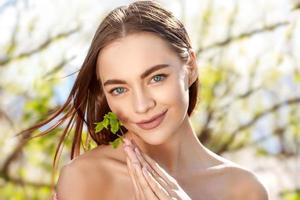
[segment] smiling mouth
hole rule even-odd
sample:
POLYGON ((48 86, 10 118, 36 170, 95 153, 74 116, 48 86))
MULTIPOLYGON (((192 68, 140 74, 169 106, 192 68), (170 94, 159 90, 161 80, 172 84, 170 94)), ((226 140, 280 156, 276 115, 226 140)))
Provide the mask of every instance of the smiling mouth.
POLYGON ((168 110, 167 110, 162 113, 156 116, 155 116, 151 119, 147 121, 143 121, 138 123, 136 123, 139 127, 145 130, 148 130, 153 129, 159 126, 163 120, 168 110))

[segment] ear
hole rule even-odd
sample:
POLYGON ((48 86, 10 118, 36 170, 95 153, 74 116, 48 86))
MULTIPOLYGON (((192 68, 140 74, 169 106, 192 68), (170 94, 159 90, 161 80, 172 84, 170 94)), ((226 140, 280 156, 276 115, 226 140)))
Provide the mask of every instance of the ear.
POLYGON ((189 49, 189 58, 186 64, 187 69, 188 73, 189 83, 188 82, 189 86, 189 87, 195 82, 198 77, 198 70, 196 58, 195 52, 191 49, 190 51, 189 49))

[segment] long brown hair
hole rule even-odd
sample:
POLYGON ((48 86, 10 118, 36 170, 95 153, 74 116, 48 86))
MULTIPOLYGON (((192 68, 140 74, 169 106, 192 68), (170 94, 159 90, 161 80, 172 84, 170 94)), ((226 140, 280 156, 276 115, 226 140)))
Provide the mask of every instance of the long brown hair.
MULTIPOLYGON (((67 122, 61 135, 55 154, 53 164, 55 169, 62 147, 71 130, 75 130, 72 138, 71 159, 79 155, 82 141, 82 137, 83 127, 86 126, 88 134, 97 145, 107 144, 115 139, 115 135, 104 129, 99 133, 95 133, 95 122, 102 121, 104 116, 107 112, 111 111, 108 105, 99 80, 97 80, 96 69, 97 58, 100 51, 107 45, 116 39, 124 37, 131 33, 144 32, 151 32, 158 35, 165 40, 185 63, 190 55, 191 46, 189 37, 182 23, 174 17, 172 13, 161 7, 161 5, 153 1, 137 1, 125 6, 119 7, 111 11, 100 24, 95 34, 86 57, 81 67, 72 89, 65 103, 50 116, 44 120, 25 130, 20 133, 30 138, 47 134, 57 127, 67 122), (32 132, 55 120, 58 120, 50 128, 33 137, 32 132)), ((198 78, 189 88, 189 98, 188 115, 190 116, 194 109, 197 101, 198 85, 198 78)), ((125 127, 122 127, 122 131, 127 131, 125 127)))

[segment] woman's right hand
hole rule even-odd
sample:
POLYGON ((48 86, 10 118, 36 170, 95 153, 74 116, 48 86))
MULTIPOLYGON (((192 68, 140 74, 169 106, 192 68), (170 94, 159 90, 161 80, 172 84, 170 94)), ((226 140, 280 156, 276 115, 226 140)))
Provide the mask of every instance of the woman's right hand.
POLYGON ((125 142, 124 149, 128 156, 127 161, 128 170, 134 186, 135 192, 135 198, 139 200, 146 200, 150 199, 152 200, 156 199, 165 200, 172 200, 176 199, 181 200, 189 200, 191 199, 183 189, 179 185, 175 179, 170 175, 154 160, 140 150, 137 146, 133 144, 128 140, 124 138, 125 142))

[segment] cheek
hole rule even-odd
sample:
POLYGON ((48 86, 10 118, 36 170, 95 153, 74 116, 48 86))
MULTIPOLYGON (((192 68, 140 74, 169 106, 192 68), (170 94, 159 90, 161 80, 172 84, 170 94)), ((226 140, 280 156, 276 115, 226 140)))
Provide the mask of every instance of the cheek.
POLYGON ((128 123, 129 119, 126 114, 126 111, 125 111, 121 109, 117 109, 115 112, 115 113, 120 121, 124 124, 126 125, 128 123))
POLYGON ((121 103, 118 101, 112 98, 111 99, 108 95, 110 94, 106 94, 106 99, 109 107, 111 111, 115 113, 120 121, 124 124, 129 120, 126 114, 127 112, 128 114, 128 109, 126 113, 126 106, 121 106, 125 104, 121 103))
POLYGON ((185 107, 186 104, 187 106, 189 99, 188 90, 185 83, 184 77, 177 76, 173 76, 166 85, 166 87, 163 87, 158 96, 161 100, 162 98, 162 102, 165 102, 172 105, 169 106, 180 107, 185 107))

